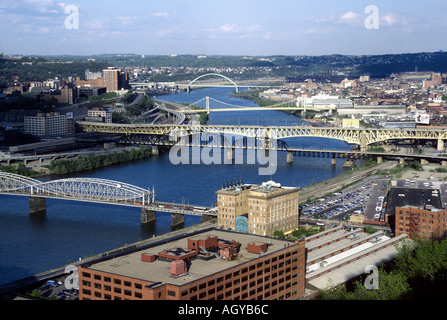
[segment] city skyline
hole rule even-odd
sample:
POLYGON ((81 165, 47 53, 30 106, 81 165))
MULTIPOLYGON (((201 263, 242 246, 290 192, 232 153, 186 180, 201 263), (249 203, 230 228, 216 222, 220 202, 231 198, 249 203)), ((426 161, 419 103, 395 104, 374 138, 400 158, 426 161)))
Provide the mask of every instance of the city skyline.
POLYGON ((0 52, 7 54, 40 55, 88 55, 130 53, 153 55, 186 54, 266 56, 271 55, 321 55, 332 54, 365 55, 423 52, 444 50, 443 43, 446 33, 443 26, 447 19, 443 15, 445 3, 439 0, 409 3, 400 0, 390 3, 383 1, 350 1, 346 0, 334 2, 323 0, 310 3, 302 1, 282 0, 278 2, 254 1, 237 2, 232 0, 223 3, 200 1, 187 2, 173 1, 163 3, 134 1, 95 1, 75 0, 71 3, 62 3, 57 0, 27 0, 11 4, 0 0, 1 27, 5 31, 0 43, 0 52))

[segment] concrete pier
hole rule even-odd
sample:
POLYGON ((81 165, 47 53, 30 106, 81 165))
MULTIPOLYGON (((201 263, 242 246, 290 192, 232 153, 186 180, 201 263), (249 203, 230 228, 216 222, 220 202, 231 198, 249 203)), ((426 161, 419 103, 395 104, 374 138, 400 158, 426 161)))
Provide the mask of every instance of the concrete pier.
POLYGON ((155 221, 156 219, 156 212, 152 210, 150 210, 144 207, 142 207, 141 210, 141 223, 143 224, 155 221))
POLYGON ((201 223, 208 222, 208 221, 217 220, 217 217, 212 216, 208 215, 204 215, 204 213, 201 217, 201 223))
POLYGON ((46 211, 46 200, 45 198, 33 197, 29 197, 29 210, 30 214, 38 213, 42 213, 46 211))
POLYGON ((286 162, 289 163, 293 163, 294 159, 294 157, 293 152, 287 152, 287 158, 286 162))
POLYGON ((442 139, 438 139, 437 144, 437 151, 444 151, 444 140, 442 139))
POLYGON ((171 213, 171 227, 176 227, 180 225, 184 224, 184 215, 182 214, 175 213, 171 213))
POLYGON ((235 157, 235 153, 234 149, 230 148, 225 148, 225 158, 224 163, 227 164, 232 164, 235 157))

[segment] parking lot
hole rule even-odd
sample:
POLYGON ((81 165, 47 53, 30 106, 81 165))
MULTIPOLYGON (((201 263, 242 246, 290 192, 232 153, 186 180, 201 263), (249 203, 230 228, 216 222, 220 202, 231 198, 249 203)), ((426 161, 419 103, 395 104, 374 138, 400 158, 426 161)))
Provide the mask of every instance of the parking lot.
MULTIPOLYGON (((371 179, 350 187, 340 192, 335 193, 307 204, 301 207, 301 215, 302 219, 311 218, 338 220, 342 220, 346 219, 346 216, 352 214, 363 214, 367 215, 367 209, 370 203, 376 204, 378 198, 382 193, 383 187, 387 188, 386 180, 381 180, 371 179)), ((375 210, 372 217, 373 220, 375 212, 375 210)), ((374 205, 374 210, 377 208, 374 205)))
POLYGON ((77 289, 68 289, 65 285, 65 278, 57 278, 59 279, 49 280, 39 286, 32 288, 27 291, 27 294, 30 295, 36 290, 40 293, 40 297, 43 299, 69 300, 78 300, 79 293, 77 289))

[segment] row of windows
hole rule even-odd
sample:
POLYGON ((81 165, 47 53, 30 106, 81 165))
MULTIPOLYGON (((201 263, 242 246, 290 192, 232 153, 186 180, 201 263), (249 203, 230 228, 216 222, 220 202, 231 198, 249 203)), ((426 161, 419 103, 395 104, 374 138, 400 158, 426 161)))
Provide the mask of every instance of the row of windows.
MULTIPOLYGON (((91 289, 87 289, 86 287, 90 287, 83 283, 84 286, 81 291, 83 295, 92 296, 99 299, 112 300, 112 296, 114 300, 118 300, 122 298, 121 297, 116 295, 120 295, 124 294, 124 298, 125 300, 127 296, 129 300, 132 299, 142 299, 142 293, 129 290, 121 290, 120 288, 114 287, 112 292, 111 288, 107 288, 107 286, 104 287, 104 293, 94 290, 92 295, 92 293, 91 289), (106 293, 109 292, 111 293, 106 293)), ((96 287, 95 285, 95 289, 101 289, 96 287)))
MULTIPOLYGON (((425 212, 421 214, 417 214, 423 217, 427 217, 427 215, 429 216, 428 217, 433 219, 434 217, 435 219, 435 215, 431 213, 429 214, 425 213, 425 212)), ((400 215, 404 215, 408 216, 411 215, 410 211, 406 211, 400 210, 399 213, 400 215)), ((441 215, 437 215, 438 217, 441 215)), ((401 219, 404 217, 400 217, 401 219)))
MULTIPOLYGON (((260 281, 268 281, 273 280, 297 269, 297 257, 291 258, 291 254, 297 254, 298 251, 288 252, 277 257, 257 263, 233 272, 194 286, 189 289, 189 294, 205 289, 205 288, 212 289, 223 286, 227 287, 231 285, 237 285, 241 283, 244 283, 257 277, 263 277, 257 280, 260 281), (290 267, 294 262, 295 264, 290 267), (284 258, 289 258, 285 260, 284 258)), ((188 291, 183 291, 182 296, 188 295, 188 291)))
POLYGON ((81 273, 84 278, 92 278, 95 280, 100 281, 102 280, 106 283, 112 283, 112 280, 114 285, 122 285, 126 287, 133 287, 136 289, 142 289, 142 284, 140 283, 128 281, 126 280, 122 281, 122 280, 117 278, 113 278, 113 280, 111 277, 107 276, 102 277, 101 275, 97 274, 93 274, 93 277, 91 273, 85 271, 81 273))
MULTIPOLYGON (((427 227, 426 221, 423 221, 424 224, 421 224, 422 228, 427 228, 427 227)), ((431 225, 427 226, 429 227, 429 229, 433 229, 433 226, 431 225)), ((405 224, 402 222, 401 222, 398 224, 402 226, 405 224)), ((429 224, 433 224, 433 222, 434 221, 430 220, 429 224)), ((411 224, 407 222, 405 225, 408 226, 411 224)))
MULTIPOLYGON (((289 282, 276 288, 272 288, 274 285, 267 284, 263 286, 259 286, 255 287, 254 286, 247 287, 247 285, 240 287, 221 292, 223 290, 218 290, 217 293, 214 289, 210 289, 207 294, 207 292, 202 292, 197 295, 192 295, 188 298, 191 300, 204 299, 206 298, 210 300, 229 300, 227 299, 235 300, 244 299, 257 300, 261 300, 266 299, 272 296, 285 291, 285 290, 290 291, 291 287, 297 284, 297 281, 289 282), (249 287, 251 290, 247 290, 249 287)), ((286 292, 278 297, 276 298, 279 300, 287 299, 297 294, 297 289, 290 292, 286 292)))
MULTIPOLYGON (((421 222, 426 223, 427 223, 427 219, 421 219, 421 222)), ((428 223, 433 224, 434 224, 434 220, 428 220, 428 223)), ((405 220, 408 221, 411 219, 408 217, 407 216, 405 220)), ((403 218, 405 217, 401 216, 400 215, 400 220, 404 220, 403 218)))

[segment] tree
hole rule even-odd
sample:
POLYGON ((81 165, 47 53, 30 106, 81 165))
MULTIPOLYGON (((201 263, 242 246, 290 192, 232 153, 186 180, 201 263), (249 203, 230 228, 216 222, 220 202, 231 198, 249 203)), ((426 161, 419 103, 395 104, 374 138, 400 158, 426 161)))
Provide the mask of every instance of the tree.
POLYGON ((369 234, 371 234, 375 232, 375 231, 374 227, 370 226, 368 226, 365 228, 365 232, 369 234))
POLYGON ((408 277, 417 277, 434 279, 437 273, 447 269, 447 238, 440 241, 422 241, 418 242, 416 247, 409 243, 405 243, 399 248, 399 252, 395 262, 397 268, 408 275, 408 277))
POLYGON ((274 231, 273 236, 276 238, 284 239, 285 237, 284 232, 279 230, 275 230, 277 231, 274 231))
POLYGON ((31 293, 30 295, 33 297, 38 298, 42 297, 41 296, 41 292, 37 289, 34 289, 31 293))
POLYGON ((356 288, 352 291, 348 291, 345 284, 341 284, 333 288, 328 288, 320 292, 320 298, 323 300, 397 300, 403 297, 411 291, 411 289, 407 281, 407 277, 399 272, 392 272, 388 273, 381 268, 378 272, 378 288, 368 289, 363 282, 357 280, 354 284, 356 288))

